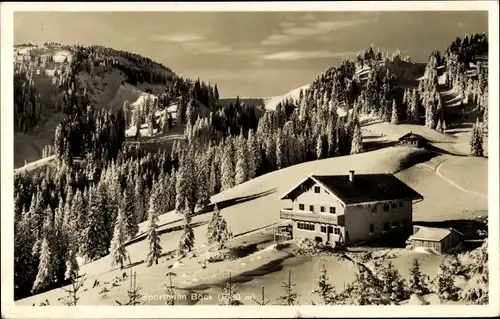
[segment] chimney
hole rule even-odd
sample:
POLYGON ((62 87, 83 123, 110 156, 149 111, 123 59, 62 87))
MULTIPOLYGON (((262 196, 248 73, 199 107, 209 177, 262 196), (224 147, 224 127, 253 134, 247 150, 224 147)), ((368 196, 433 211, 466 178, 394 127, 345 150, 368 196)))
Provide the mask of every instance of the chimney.
POLYGON ((349 173, 349 180, 350 182, 354 182, 354 175, 355 171, 354 170, 350 170, 349 173))

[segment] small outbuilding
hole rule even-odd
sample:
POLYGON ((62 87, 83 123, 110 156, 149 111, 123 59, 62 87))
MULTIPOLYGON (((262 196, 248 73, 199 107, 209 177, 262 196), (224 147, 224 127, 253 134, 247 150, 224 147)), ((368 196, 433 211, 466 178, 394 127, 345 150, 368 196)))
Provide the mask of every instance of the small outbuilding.
POLYGON ((446 253, 450 250, 458 246, 464 239, 464 235, 460 232, 452 228, 441 228, 418 226, 413 226, 414 232, 412 236, 410 236, 409 241, 412 245, 413 249, 420 248, 430 248, 434 250, 438 253, 446 253))
POLYGON ((421 148, 426 146, 427 144, 427 140, 423 137, 419 135, 410 132, 398 138, 400 146, 405 146, 416 147, 421 148))

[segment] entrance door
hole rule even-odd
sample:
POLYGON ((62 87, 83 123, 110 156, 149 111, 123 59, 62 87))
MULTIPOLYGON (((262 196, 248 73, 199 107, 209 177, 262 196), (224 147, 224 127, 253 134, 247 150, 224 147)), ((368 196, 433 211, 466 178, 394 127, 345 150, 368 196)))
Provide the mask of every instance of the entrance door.
POLYGON ((330 242, 331 245, 333 238, 332 233, 333 235, 333 227, 331 226, 327 226, 327 241, 330 242))

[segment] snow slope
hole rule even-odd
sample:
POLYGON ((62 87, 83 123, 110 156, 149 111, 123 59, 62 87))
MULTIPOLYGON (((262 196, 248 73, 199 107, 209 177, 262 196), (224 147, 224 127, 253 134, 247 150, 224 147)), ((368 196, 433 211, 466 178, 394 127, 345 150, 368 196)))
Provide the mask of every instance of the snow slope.
POLYGON ((265 109, 268 110, 275 110, 277 105, 280 104, 278 103, 287 99, 298 100, 299 96, 301 90, 305 92, 310 86, 310 84, 308 84, 292 90, 284 95, 271 97, 264 100, 265 109))
POLYGON ((27 172, 43 167, 47 165, 55 162, 55 155, 53 155, 41 159, 36 161, 31 162, 19 168, 14 170, 14 175, 19 174, 23 172, 27 172))
MULTIPOLYGON (((308 84, 292 90, 285 94, 276 96, 268 97, 239 97, 240 103, 250 106, 260 107, 266 110, 275 110, 278 103, 283 101, 287 99, 297 100, 299 97, 300 90, 306 91, 310 86, 310 84, 308 84)), ((236 102, 236 98, 221 98, 218 102, 222 105, 228 105, 236 102)))

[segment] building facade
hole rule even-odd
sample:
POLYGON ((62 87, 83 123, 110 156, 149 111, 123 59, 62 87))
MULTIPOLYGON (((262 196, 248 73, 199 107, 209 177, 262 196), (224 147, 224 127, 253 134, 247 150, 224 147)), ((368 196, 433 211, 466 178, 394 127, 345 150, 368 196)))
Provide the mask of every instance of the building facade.
POLYGON ((349 175, 323 176, 310 175, 281 197, 282 200, 288 200, 288 204, 280 213, 280 218, 292 220, 293 237, 305 237, 332 244, 347 245, 375 239, 392 232, 399 231, 411 236, 412 230, 412 202, 416 199, 423 199, 421 195, 416 192, 391 174, 373 174, 355 175, 353 170, 349 175))

